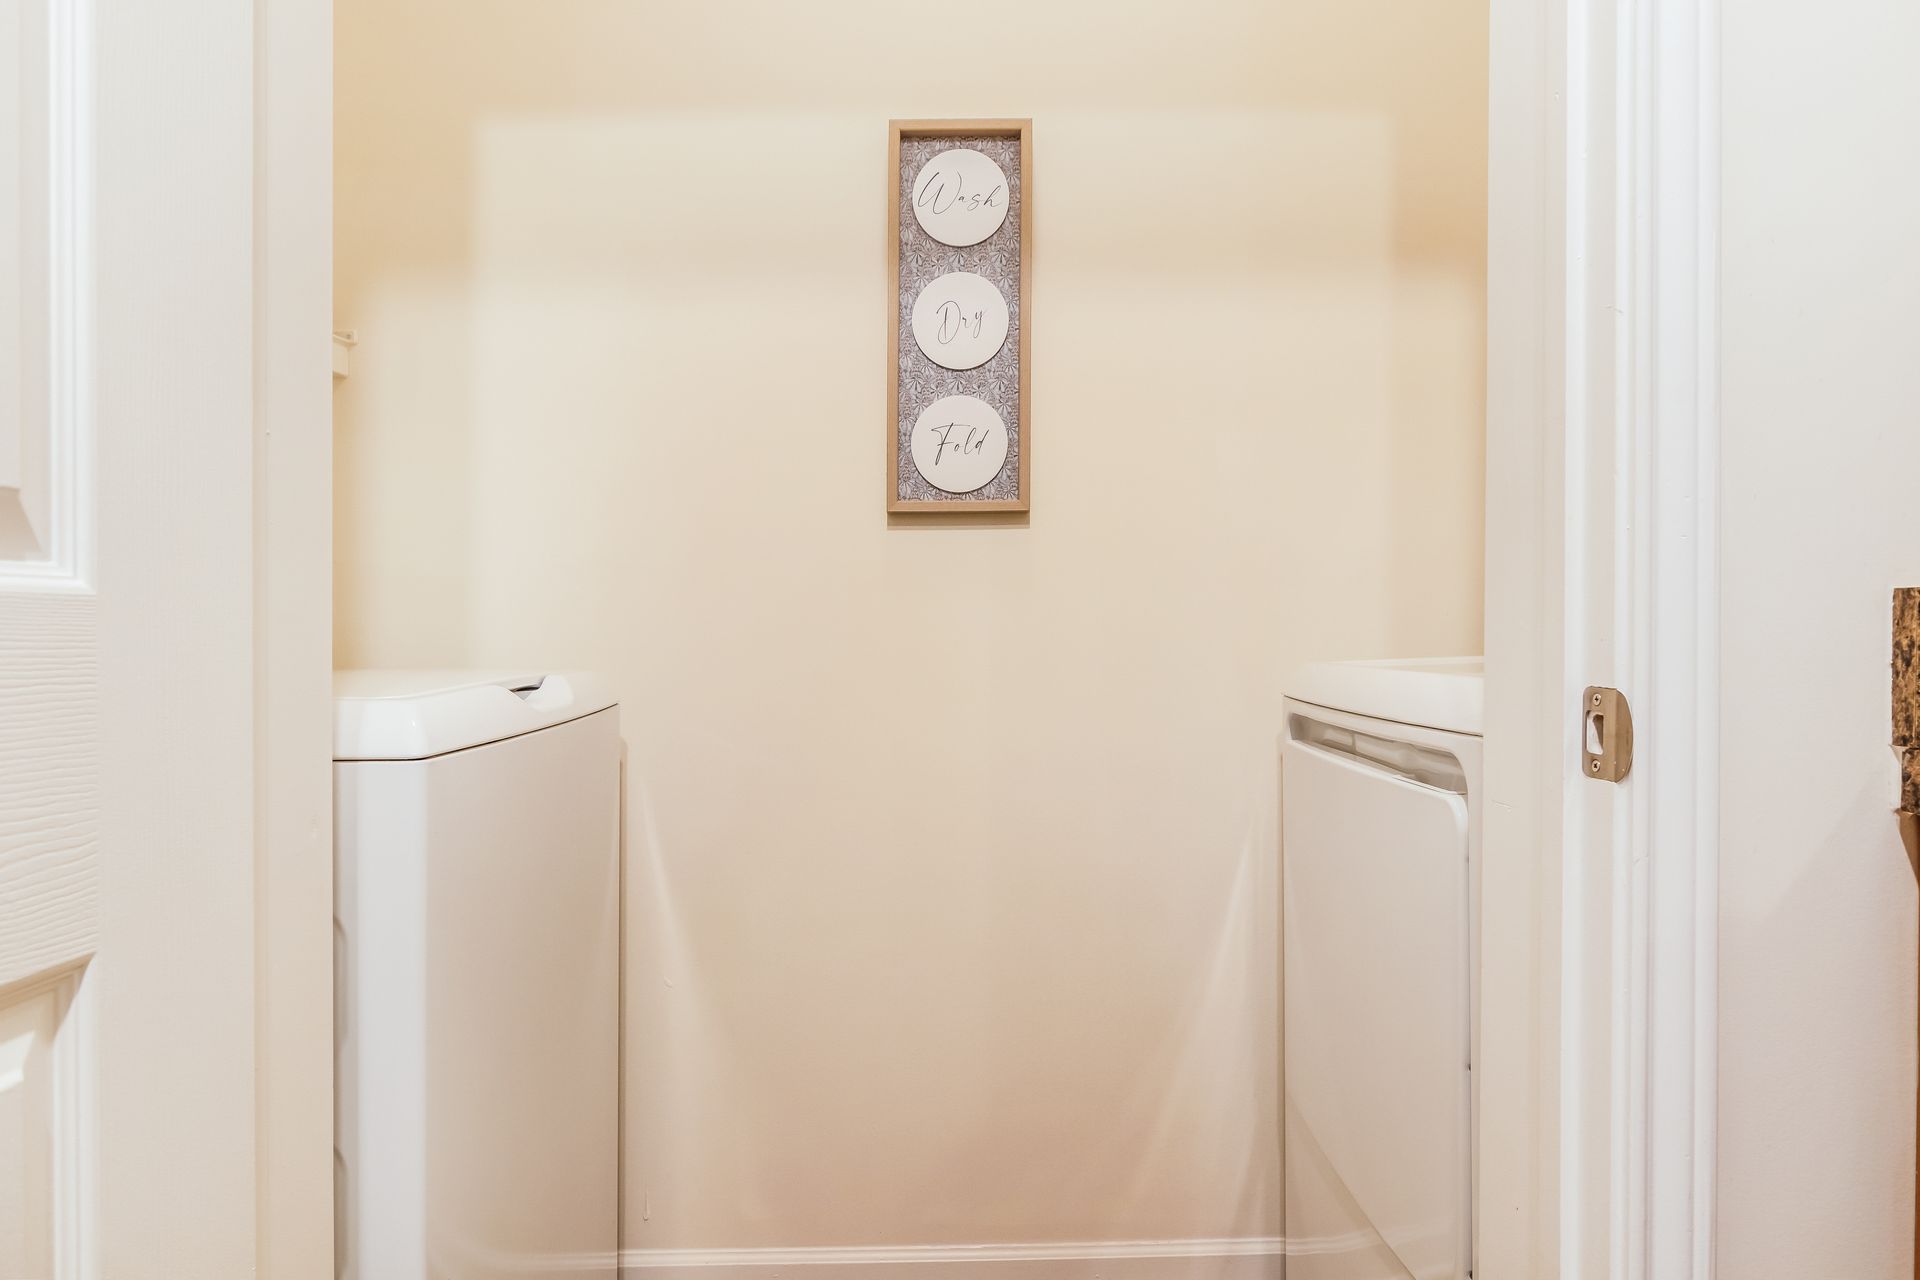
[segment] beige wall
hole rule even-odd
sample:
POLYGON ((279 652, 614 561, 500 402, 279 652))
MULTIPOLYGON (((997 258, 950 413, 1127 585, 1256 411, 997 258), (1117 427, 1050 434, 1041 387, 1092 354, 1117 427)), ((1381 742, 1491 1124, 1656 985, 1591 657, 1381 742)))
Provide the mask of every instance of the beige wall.
POLYGON ((1908 162, 1920 133, 1920 10, 1906 0, 1840 0, 1811 15, 1805 5, 1770 0, 1724 6, 1723 373, 1724 520, 1719 1274, 1749 1280, 1808 1276, 1891 1277, 1910 1274, 1914 1155, 1915 888, 1894 827, 1888 689, 1890 587, 1920 583, 1920 417, 1920 239, 1920 183, 1908 162))
POLYGON ((338 0, 338 323, 361 331, 352 378, 338 391, 338 653, 343 664, 581 664, 617 678, 630 746, 628 1245, 644 1248, 1277 1235, 1276 742, 1283 672, 1307 658, 1475 651, 1480 643, 1486 23, 1481 3, 977 3, 969 9, 882 3, 338 0), (1031 115, 1036 123, 1032 521, 890 525, 882 512, 884 129, 889 116, 1031 115))

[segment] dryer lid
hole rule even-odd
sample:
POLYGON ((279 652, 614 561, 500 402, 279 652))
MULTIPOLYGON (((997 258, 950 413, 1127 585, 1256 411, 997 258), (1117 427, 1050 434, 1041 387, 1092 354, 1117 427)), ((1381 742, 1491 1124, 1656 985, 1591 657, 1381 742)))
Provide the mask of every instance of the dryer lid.
POLYGON ((1295 700, 1374 719, 1477 736, 1484 734, 1484 659, 1477 657, 1315 663, 1302 668, 1288 681, 1286 694, 1295 700))
POLYGON ((606 680, 586 672, 387 670, 343 670, 334 672, 334 757, 337 761, 421 759, 509 738, 569 721, 616 705, 606 680))

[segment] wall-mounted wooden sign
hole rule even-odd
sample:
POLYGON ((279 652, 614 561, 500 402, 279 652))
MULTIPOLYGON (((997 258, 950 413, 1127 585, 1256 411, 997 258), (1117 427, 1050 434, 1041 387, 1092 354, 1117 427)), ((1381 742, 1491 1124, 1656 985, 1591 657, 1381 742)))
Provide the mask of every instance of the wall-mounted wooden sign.
POLYGON ((888 297, 891 314, 888 355, 887 508, 890 513, 1029 511, 1030 409, 1032 122, 1025 120, 892 121, 889 131, 888 297))

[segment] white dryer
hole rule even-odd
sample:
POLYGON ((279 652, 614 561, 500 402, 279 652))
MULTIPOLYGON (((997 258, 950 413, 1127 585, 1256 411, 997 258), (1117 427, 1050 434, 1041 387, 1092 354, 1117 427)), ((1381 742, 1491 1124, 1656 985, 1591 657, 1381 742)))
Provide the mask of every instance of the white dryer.
POLYGON ((1472 1070, 1476 1013, 1476 911, 1481 794, 1482 660, 1466 658, 1407 662, 1328 663, 1305 668, 1292 683, 1285 705, 1283 800, 1285 1211, 1289 1280, 1465 1280, 1474 1264, 1474 1104, 1472 1070))
POLYGON ((494 1277, 614 1280, 617 1257, 620 734, 617 707, 602 681, 582 673, 362 672, 335 673, 336 945, 336 1268, 343 1280, 494 1277))

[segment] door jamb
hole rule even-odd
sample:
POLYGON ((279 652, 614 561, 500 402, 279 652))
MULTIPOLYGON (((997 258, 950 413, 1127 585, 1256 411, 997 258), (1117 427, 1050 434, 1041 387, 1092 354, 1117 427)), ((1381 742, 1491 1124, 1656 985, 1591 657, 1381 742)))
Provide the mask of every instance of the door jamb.
POLYGON ((1492 0, 1489 186, 1488 715, 1482 1057, 1481 1277, 1711 1277, 1714 1265, 1718 799, 1718 0, 1492 0), (1616 787, 1580 777, 1579 696, 1587 684, 1619 686, 1632 701, 1641 741, 1634 773, 1616 787))
POLYGON ((1718 0, 1636 0, 1627 17, 1632 40, 1632 208, 1628 246, 1637 306, 1630 305, 1634 489, 1622 516, 1630 520, 1632 676, 1645 708, 1648 773, 1631 802, 1632 900, 1627 904, 1628 998, 1616 1016, 1616 1035, 1626 1034, 1627 1077, 1616 1083, 1615 1142, 1626 1142, 1627 1201, 1617 1219, 1628 1276, 1713 1276, 1717 1119, 1719 769, 1719 195, 1718 0))
POLYGON ((256 1273, 271 1280, 330 1280, 334 1273, 332 820, 332 349, 332 0, 254 0, 254 685, 255 1151, 256 1273))

